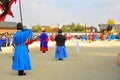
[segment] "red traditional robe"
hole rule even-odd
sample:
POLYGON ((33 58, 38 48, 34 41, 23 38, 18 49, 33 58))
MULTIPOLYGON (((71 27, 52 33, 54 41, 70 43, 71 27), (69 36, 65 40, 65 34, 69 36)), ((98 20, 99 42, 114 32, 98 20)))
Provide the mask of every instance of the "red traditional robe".
POLYGON ((102 40, 103 42, 104 38, 104 34, 102 32, 100 35, 100 40, 102 40))
POLYGON ((92 39, 92 35, 90 33, 88 36, 88 39, 91 43, 92 39))
POLYGON ((29 53, 29 51, 30 51, 28 47, 28 46, 34 42, 35 41, 37 40, 27 40, 29 41, 25 41, 27 42, 25 43, 29 53))

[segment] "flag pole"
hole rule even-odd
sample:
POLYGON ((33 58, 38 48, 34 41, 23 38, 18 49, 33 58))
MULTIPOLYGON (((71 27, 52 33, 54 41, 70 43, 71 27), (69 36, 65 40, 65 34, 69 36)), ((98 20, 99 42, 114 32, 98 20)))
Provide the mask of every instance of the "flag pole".
POLYGON ((19 0, 19 4, 20 16, 21 22, 23 25, 22 13, 21 5, 21 1, 19 0))

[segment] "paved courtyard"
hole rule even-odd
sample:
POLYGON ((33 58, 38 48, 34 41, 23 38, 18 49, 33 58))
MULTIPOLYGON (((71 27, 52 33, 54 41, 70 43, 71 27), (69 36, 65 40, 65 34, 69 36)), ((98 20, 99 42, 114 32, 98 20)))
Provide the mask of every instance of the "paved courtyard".
POLYGON ((11 53, 13 53, 11 49, 12 48, 6 48, 2 49, 7 51, 5 52, 4 50, 1 54, 0 52, 0 80, 120 80, 120 68, 116 65, 116 61, 117 55, 120 51, 120 47, 118 44, 117 46, 103 47, 99 47, 81 46, 79 47, 80 53, 78 54, 76 54, 75 46, 67 46, 67 48, 68 58, 64 59, 63 61, 59 61, 54 58, 55 52, 55 46, 50 46, 48 52, 44 54, 45 53, 40 53, 39 48, 39 46, 30 47, 30 55, 32 66, 33 69, 30 71, 26 71, 27 75, 25 76, 17 76, 17 72, 11 70, 12 59, 11 58, 13 54, 11 53))

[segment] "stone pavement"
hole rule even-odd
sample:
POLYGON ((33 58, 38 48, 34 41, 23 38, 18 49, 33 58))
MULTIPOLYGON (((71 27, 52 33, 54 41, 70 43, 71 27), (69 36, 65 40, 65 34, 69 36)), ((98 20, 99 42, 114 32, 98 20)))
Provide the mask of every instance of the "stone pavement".
POLYGON ((30 49, 30 53, 31 61, 33 69, 30 71, 26 71, 27 75, 23 77, 19 76, 17 76, 17 72, 11 70, 12 58, 11 60, 12 54, 11 55, 12 51, 10 53, 9 51, 5 53, 0 53, 0 80, 120 80, 120 69, 116 64, 116 59, 117 55, 120 51, 120 46, 108 47, 96 47, 98 48, 92 47, 88 47, 80 46, 79 51, 80 49, 80 51, 79 55, 77 55, 75 50, 75 46, 68 46, 67 49, 68 54, 68 58, 64 59, 63 61, 59 61, 54 58, 55 46, 51 47, 49 47, 49 51, 48 52, 44 54, 39 52, 39 48, 38 46, 30 49))

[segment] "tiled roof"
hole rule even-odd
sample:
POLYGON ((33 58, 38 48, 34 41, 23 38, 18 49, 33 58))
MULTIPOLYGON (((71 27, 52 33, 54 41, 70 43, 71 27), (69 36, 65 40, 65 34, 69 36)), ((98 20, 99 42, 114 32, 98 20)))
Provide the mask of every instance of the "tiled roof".
POLYGON ((100 31, 102 29, 106 29, 108 25, 109 24, 100 24, 99 27, 100 31))
MULTIPOLYGON (((100 24, 99 27, 100 31, 102 29, 106 29, 108 25, 109 24, 100 24)), ((120 28, 120 24, 113 24, 115 25, 111 25, 114 27, 120 28)))
POLYGON ((0 27, 11 28, 15 28, 17 24, 16 22, 0 22, 0 27))

